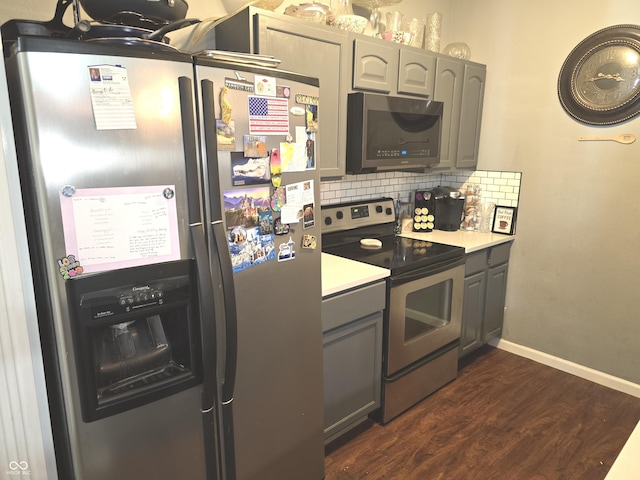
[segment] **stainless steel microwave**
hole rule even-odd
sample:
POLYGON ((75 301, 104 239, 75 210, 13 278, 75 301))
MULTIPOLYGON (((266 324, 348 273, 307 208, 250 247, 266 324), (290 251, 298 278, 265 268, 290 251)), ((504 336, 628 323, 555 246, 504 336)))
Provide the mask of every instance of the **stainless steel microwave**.
POLYGON ((431 100, 373 94, 359 92, 348 94, 347 137, 347 173, 367 173, 379 171, 403 171, 420 170, 439 164, 440 150, 440 141, 442 126, 443 103, 431 100))

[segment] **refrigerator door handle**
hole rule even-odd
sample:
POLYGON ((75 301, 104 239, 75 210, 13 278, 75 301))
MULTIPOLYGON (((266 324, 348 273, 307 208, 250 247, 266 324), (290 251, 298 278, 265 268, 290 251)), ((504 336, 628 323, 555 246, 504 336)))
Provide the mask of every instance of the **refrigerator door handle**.
POLYGON ((217 252, 218 259, 217 263, 221 278, 224 294, 225 316, 225 359, 224 374, 221 403, 230 404, 234 394, 237 359, 237 315, 235 301, 236 301, 231 260, 228 250, 228 244, 222 220, 223 211, 219 181, 219 172, 217 158, 217 143, 216 128, 214 86, 212 80, 202 80, 201 84, 203 128, 204 132, 208 176, 207 180, 209 195, 211 222, 209 234, 209 252, 217 252))
POLYGON ((199 85, 202 99, 201 112, 203 123, 202 127, 204 138, 204 159, 207 163, 205 168, 207 172, 205 181, 207 182, 210 222, 208 236, 211 267, 214 277, 219 278, 223 289, 225 328, 225 349, 222 385, 221 386, 220 412, 222 428, 221 434, 224 439, 224 448, 223 477, 229 480, 236 480, 235 443, 233 421, 233 398, 235 385, 237 362, 237 319, 236 300, 231 259, 228 249, 228 242, 222 218, 223 210, 221 199, 217 150, 217 133, 215 111, 214 83, 204 78, 199 85))
MULTIPOLYGON (((195 123, 194 100, 192 82, 188 77, 179 77, 179 87, 185 160, 190 230, 197 265, 201 322, 202 365, 203 369, 202 414, 204 437, 206 448, 216 448, 216 434, 215 419, 213 413, 216 395, 216 345, 214 288, 210 270, 201 212, 197 161, 198 161, 195 123)), ((219 468, 216 455, 205 455, 207 480, 217 480, 219 476, 219 468)))
POLYGON ((184 154, 185 156, 188 204, 188 216, 190 224, 202 224, 200 189, 198 177, 198 158, 197 135, 195 123, 194 96, 192 84, 192 80, 187 77, 179 77, 179 87, 184 154))

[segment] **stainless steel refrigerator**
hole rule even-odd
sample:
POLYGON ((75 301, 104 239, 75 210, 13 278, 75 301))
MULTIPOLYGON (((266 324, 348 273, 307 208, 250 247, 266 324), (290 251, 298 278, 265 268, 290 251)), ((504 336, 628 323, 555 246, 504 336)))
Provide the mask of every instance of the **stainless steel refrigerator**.
POLYGON ((315 168, 318 127, 318 87, 317 80, 248 64, 229 63, 219 56, 195 58, 168 50, 30 37, 19 39, 6 61, 33 271, 59 479, 148 479, 311 480, 323 478, 322 353, 320 310, 320 228, 313 213, 319 205, 319 177, 315 168))

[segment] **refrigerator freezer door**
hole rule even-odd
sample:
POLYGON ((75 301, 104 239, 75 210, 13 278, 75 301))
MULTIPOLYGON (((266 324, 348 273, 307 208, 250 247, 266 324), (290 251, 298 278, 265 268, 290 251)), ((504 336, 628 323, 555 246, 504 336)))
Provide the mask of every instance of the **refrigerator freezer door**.
MULTIPOLYGON (((56 362, 60 376, 58 383, 48 374, 48 392, 59 409, 54 434, 61 478, 71 478, 99 480, 152 478, 156 479, 205 478, 205 456, 215 456, 215 447, 203 444, 202 389, 199 385, 147 404, 91 422, 82 420, 78 388, 75 353, 72 344, 65 281, 60 273, 58 261, 75 252, 68 252, 63 233, 65 219, 61 212, 61 191, 71 192, 91 188, 97 196, 114 188, 171 186, 170 197, 175 198, 177 222, 173 228, 179 240, 178 256, 184 260, 194 258, 189 225, 184 141, 180 111, 179 78, 193 79, 193 65, 188 57, 166 53, 154 53, 148 58, 135 58, 131 55, 145 55, 143 50, 35 38, 20 39, 15 55, 8 61, 12 105, 19 137, 19 158, 29 224, 32 256, 41 325, 51 324, 50 332, 43 328, 45 355, 52 366, 56 362), (116 69, 126 73, 126 81, 115 87, 127 86, 130 92, 105 90, 100 94, 92 93, 92 82, 97 82, 96 69, 104 72, 116 69), (124 121, 116 119, 109 125, 108 113, 103 107, 116 99, 114 93, 122 95, 114 113, 124 113, 124 121)), ((78 224, 75 230, 87 229, 87 225, 78 224)), ((155 263, 152 250, 147 263, 155 263)), ((142 221, 129 226, 139 230, 142 221)))
MULTIPOLYGON (((233 274, 236 316, 235 333, 235 359, 221 358, 223 379, 220 410, 225 447, 225 470, 230 480, 321 480, 324 476, 322 360, 320 249, 320 225, 303 228, 303 220, 291 226, 290 234, 275 237, 275 248, 291 239, 296 253, 295 259, 281 262, 272 260, 233 274), (316 250, 302 248, 302 234, 315 236, 318 241, 316 250), (224 384, 233 386, 233 392, 225 391, 224 384), (223 377, 234 374, 234 378, 223 377)), ((235 126, 235 146, 213 154, 206 148, 203 170, 218 172, 220 187, 210 187, 210 205, 222 204, 222 193, 233 190, 231 152, 242 152, 244 135, 249 135, 248 96, 255 79, 260 78, 291 92, 288 109, 304 110, 304 105, 295 103, 295 95, 318 98, 317 83, 313 80, 279 71, 242 66, 231 67, 199 58, 196 73, 198 85, 213 89, 213 94, 203 95, 199 112, 211 112, 215 118, 221 118, 219 99, 225 81, 243 85, 246 90, 229 88, 224 94, 235 126)), ((282 185, 313 180, 315 205, 319 208, 319 176, 315 168, 293 173, 282 173, 282 185)), ((290 114, 289 119, 290 135, 295 136, 296 127, 305 127, 305 116, 290 114)), ((287 140, 285 134, 267 136, 267 148, 271 150, 287 140)), ((224 225, 227 244, 230 237, 229 225, 224 225)), ((211 217, 219 219, 222 212, 211 211, 211 217)))

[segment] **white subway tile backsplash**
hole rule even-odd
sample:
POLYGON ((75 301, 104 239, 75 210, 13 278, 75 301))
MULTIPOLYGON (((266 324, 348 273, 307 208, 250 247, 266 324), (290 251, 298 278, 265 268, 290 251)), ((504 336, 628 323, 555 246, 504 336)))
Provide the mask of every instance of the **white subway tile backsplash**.
POLYGON ((477 185, 483 202, 517 207, 518 203, 521 181, 521 172, 480 171, 462 171, 456 172, 421 174, 416 174, 408 172, 391 172, 356 175, 347 175, 341 180, 322 181, 320 191, 322 205, 373 199, 383 197, 399 198, 405 201, 410 200, 416 190, 433 188, 439 185, 448 186, 466 190, 467 185, 477 185))

